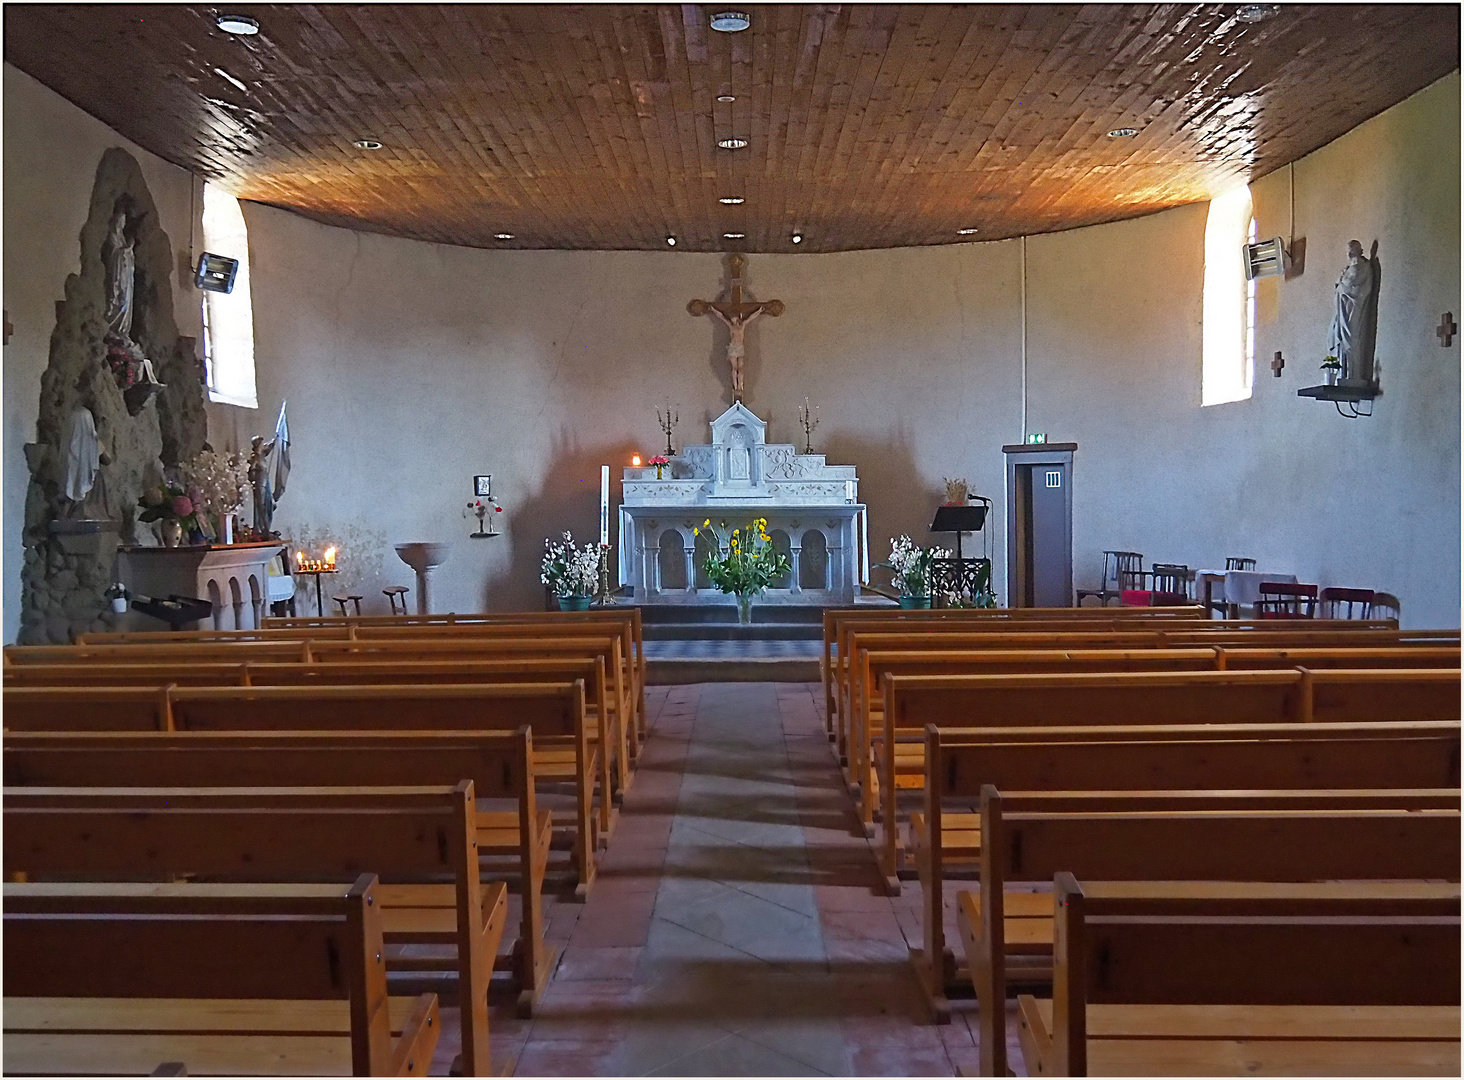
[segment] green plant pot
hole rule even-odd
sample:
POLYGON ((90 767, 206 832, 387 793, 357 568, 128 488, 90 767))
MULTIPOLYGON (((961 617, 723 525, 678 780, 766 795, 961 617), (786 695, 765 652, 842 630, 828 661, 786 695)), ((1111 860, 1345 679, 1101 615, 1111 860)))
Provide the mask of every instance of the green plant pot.
POLYGON ((900 596, 898 602, 901 609, 928 609, 931 605, 931 599, 929 595, 913 596, 900 596))
POLYGON ((590 605, 591 597, 585 596, 561 595, 558 600, 561 611, 587 611, 590 605))

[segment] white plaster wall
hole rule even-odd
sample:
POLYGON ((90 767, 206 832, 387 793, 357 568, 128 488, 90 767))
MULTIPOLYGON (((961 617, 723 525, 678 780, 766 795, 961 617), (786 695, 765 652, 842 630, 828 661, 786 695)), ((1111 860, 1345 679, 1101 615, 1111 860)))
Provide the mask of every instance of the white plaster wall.
MULTIPOLYGON (((29 475, 22 447, 35 438, 41 376, 48 364, 50 337, 55 325, 55 303, 63 299, 66 275, 80 272, 79 234, 86 220, 97 165, 106 148, 121 146, 139 162, 176 255, 188 251, 191 175, 142 149, 7 63, 3 70, 4 170, 3 307, 15 331, 3 349, 3 632, 6 643, 15 641, 21 610, 20 579, 25 501, 29 475)), ((197 337, 201 331, 201 316, 193 288, 174 273, 174 315, 180 334, 197 337)))
MULTIPOLYGON (((383 581, 412 581, 387 545, 410 540, 449 540, 456 548, 436 579, 436 605, 444 610, 541 604, 537 567, 544 537, 571 528, 582 542, 595 534, 600 463, 617 475, 632 453, 658 450, 657 405, 681 405, 677 444, 707 441, 707 422, 730 403, 711 322, 686 313, 688 299, 715 296, 723 272, 717 256, 681 253, 490 252, 429 245, 317 225, 287 212, 251 205, 248 212, 263 415, 289 398, 295 467, 277 523, 369 539, 385 549, 383 581), (505 536, 471 541, 463 512, 474 473, 492 472, 505 536)), ((1019 424, 1015 244, 989 244, 824 257, 753 256, 746 281, 757 297, 784 299, 786 314, 757 322, 749 332, 748 405, 770 422, 770 438, 793 443, 804 394, 821 406, 815 450, 858 465, 878 538, 893 530, 923 535, 945 476, 967 476, 979 492, 995 493, 1001 482, 1000 444, 1015 437, 1019 424)), ((367 603, 382 603, 374 586, 367 603)))
MULTIPOLYGON (((1202 410, 1198 405, 1204 205, 1027 241, 1028 429, 1077 442, 1075 552, 1077 582, 1096 580, 1099 550, 1118 546, 1197 566, 1244 554, 1307 579, 1397 592, 1407 625, 1459 625, 1459 343, 1440 349, 1432 327, 1459 302, 1459 78, 1455 73, 1296 164, 1296 234, 1308 238, 1307 271, 1295 281, 1261 283, 1255 398, 1202 410), (1347 239, 1378 242, 1383 269, 1378 346, 1385 392, 1372 419, 1350 421, 1294 392, 1315 378, 1347 239), (1265 360, 1279 347, 1289 359, 1283 379, 1272 379, 1265 360)), ((210 441, 229 449, 270 428, 281 397, 290 399, 295 465, 278 524, 344 535, 385 582, 411 580, 388 546, 407 539, 451 540, 455 547, 436 582, 439 609, 537 605, 541 540, 567 526, 582 540, 594 535, 599 466, 660 446, 653 407, 668 400, 682 407, 676 444, 705 441, 706 421, 729 401, 714 327, 685 313, 687 299, 713 297, 722 277, 718 258, 694 253, 490 252, 430 245, 317 225, 287 212, 249 204, 261 410, 210 407, 210 441), (461 513, 474 472, 493 472, 505 536, 473 542, 461 513)), ((782 298, 788 310, 749 331, 748 405, 771 422, 770 438, 796 441, 796 408, 806 394, 822 408, 814 449, 859 467, 878 559, 892 534, 924 532, 945 476, 964 476, 998 502, 992 534, 1002 584, 1002 443, 1021 440, 1020 242, 840 254, 750 257, 747 284, 757 299, 782 298)), ((5 352, 6 518, 23 507, 25 471, 17 451, 32 429, 53 299, 76 262, 76 241, 100 150, 125 141, 7 67, 5 304, 18 330, 5 352)), ((176 248, 186 235, 187 178, 129 146, 145 167, 176 248)), ((1261 235, 1287 234, 1285 170, 1254 186, 1261 235)), ((19 525, 5 522, 6 637, 13 640, 19 525)))
MULTIPOLYGON (((1075 468, 1075 572, 1079 581, 1097 581, 1101 549, 1137 549, 1153 560, 1214 567, 1230 555, 1256 557, 1261 568, 1289 569, 1304 581, 1379 589, 1399 595, 1408 626, 1459 626, 1460 480, 1460 345, 1442 348, 1433 331, 1445 310, 1460 314, 1459 76, 1456 72, 1295 164, 1295 235, 1306 239, 1305 271, 1294 280, 1266 279, 1258 284, 1255 393, 1250 400, 1200 409, 1200 327, 1206 205, 1186 207, 1134 221, 1029 238, 1029 428, 1080 443, 1075 468), (1353 238, 1377 247, 1382 268, 1377 349, 1384 392, 1371 419, 1344 420, 1330 404, 1297 398, 1296 389, 1319 383, 1336 282, 1353 238), (1269 361, 1277 349, 1287 358, 1281 379, 1273 377, 1269 361)), ((1282 169, 1253 185, 1259 236, 1289 235, 1290 176, 1282 169)))

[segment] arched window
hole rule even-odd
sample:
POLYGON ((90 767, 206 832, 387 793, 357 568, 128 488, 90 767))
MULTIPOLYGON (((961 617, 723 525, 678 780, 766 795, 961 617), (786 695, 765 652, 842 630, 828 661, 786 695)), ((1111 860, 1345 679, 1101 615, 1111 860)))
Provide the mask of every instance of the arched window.
POLYGON ((204 352, 207 384, 210 400, 250 408, 257 408, 254 342, 246 225, 237 199, 213 185, 205 184, 202 221, 205 250, 238 260, 239 264, 233 289, 230 293, 203 291, 204 352))
POLYGON ((1254 372, 1254 329, 1255 283, 1245 279, 1243 246, 1255 238, 1251 193, 1244 185, 1211 200, 1206 224, 1202 320, 1202 407, 1251 398, 1254 372))

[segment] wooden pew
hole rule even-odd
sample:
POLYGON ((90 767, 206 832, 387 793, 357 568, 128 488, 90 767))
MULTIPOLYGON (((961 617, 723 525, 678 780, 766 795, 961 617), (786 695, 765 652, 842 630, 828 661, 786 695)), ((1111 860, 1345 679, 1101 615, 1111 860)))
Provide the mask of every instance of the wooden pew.
MULTIPOLYGON (((563 682, 584 679, 589 707, 593 709, 591 743, 613 751, 598 754, 598 770, 602 792, 598 820, 601 845, 608 839, 612 826, 610 791, 623 796, 626 764, 625 753, 615 753, 624 736, 606 709, 607 684, 602 657, 569 657, 472 660, 344 660, 329 663, 157 664, 25 664, 4 669, 5 687, 86 686, 245 686, 423 684, 563 682)), ((570 781, 573 777, 573 758, 562 750, 544 750, 538 767, 545 776, 570 781)))
POLYGON ((438 731, 514 731, 526 725, 534 732, 536 777, 553 774, 554 762, 545 768, 543 750, 555 749, 572 760, 576 805, 573 835, 577 896, 583 899, 594 879, 596 842, 592 815, 595 759, 587 737, 583 681, 569 683, 247 687, 82 687, 4 688, 4 723, 9 731, 278 731, 355 730, 438 731))
POLYGON ((431 884, 378 886, 385 944, 435 944, 456 946, 465 1074, 493 1075, 489 1050, 487 992, 507 916, 507 887, 502 881, 480 884, 474 788, 470 780, 451 786, 340 788, 7 788, 4 792, 5 875, 112 877, 121 881, 180 874, 274 882, 351 875, 368 865, 379 875, 419 880, 451 875, 451 888, 431 884))
MULTIPOLYGON (((7 733, 4 742, 4 783, 6 787, 167 788, 204 787, 387 787, 454 784, 470 779, 478 799, 509 799, 517 803, 515 811, 477 811, 475 836, 481 869, 493 878, 517 878, 522 896, 520 926, 510 963, 520 988, 519 1011, 529 1016, 556 963, 558 950, 545 944, 542 893, 552 831, 548 812, 536 808, 531 731, 526 727, 517 732, 115 732, 80 734, 64 732, 7 733)), ((381 887, 392 897, 394 885, 381 887)))
POLYGON ((7 646, 2 650, 5 667, 35 664, 88 663, 147 663, 152 664, 172 662, 196 663, 211 662, 238 663, 250 660, 271 660, 281 662, 312 662, 313 652, 309 641, 283 639, 274 641, 244 641, 213 643, 176 643, 100 645, 23 645, 7 646))
POLYGON ((4 884, 4 1070, 6 1074, 155 1074, 158 1066, 173 1061, 196 1074, 426 1076, 441 1029, 436 994, 389 999, 384 968, 381 890, 374 874, 363 874, 352 885, 4 884))
POLYGON ((1066 672, 1161 671, 1180 670, 1261 670, 1295 666, 1364 668, 1421 667, 1459 667, 1460 651, 1457 647, 1409 646, 1392 648, 1333 649, 1227 649, 1223 648, 1018 650, 990 649, 920 651, 859 649, 856 664, 853 726, 855 751, 851 756, 851 786, 858 791, 865 834, 873 836, 873 821, 879 806, 886 761, 876 770, 872 748, 884 738, 882 685, 884 675, 1036 674, 1066 672))
MULTIPOLYGON (((1008 891, 1011 881, 1045 881, 1059 864, 1099 879, 1188 881, 1199 880, 1274 881, 1459 878, 1459 789, 1379 791, 1371 799, 1350 791, 1339 809, 1334 792, 1166 792, 1153 797, 1155 808, 1146 807, 1143 793, 1090 794, 1079 810, 1071 794, 1017 793, 1005 799, 989 784, 982 789, 980 891, 957 893, 957 918, 980 1008, 982 1069, 986 1075, 1005 1075, 1005 1000, 1009 973, 1028 979, 1047 977, 1052 937, 1051 894, 1008 891)), ((939 1021, 949 1018, 946 988, 957 979, 953 956, 944 951, 944 930, 939 911, 943 864, 934 858, 924 878, 925 949, 913 960, 939 1021)), ((943 822, 930 817, 925 856, 938 849, 943 822)))
POLYGON ((836 695, 839 724, 835 740, 839 742, 841 763, 848 760, 853 697, 860 685, 851 676, 861 647, 876 651, 982 650, 993 649, 1159 649, 1235 647, 1256 648, 1397 646, 1410 645, 1459 645, 1459 631, 1403 631, 1368 628, 1361 623, 1344 620, 1325 622, 1308 621, 1302 628, 1272 629, 1274 619, 1265 625, 1243 626, 1215 621, 1152 623, 1130 621, 1106 628, 1086 621, 1076 628, 1071 623, 1039 627, 1034 623, 1008 629, 1000 625, 942 622, 916 627, 902 624, 899 632, 891 633, 886 625, 869 628, 858 622, 847 623, 839 643, 840 655, 850 661, 840 672, 836 695))
POLYGON ((1082 884, 1069 872, 1055 878, 1057 925, 1053 1000, 1019 999, 1021 1045, 1030 1075, 1460 1075, 1460 892, 1456 884, 1346 889, 1325 885, 1285 886, 1082 884))
POLYGON ((1269 722, 1456 720, 1460 718, 1459 669, 1375 669, 1358 671, 1297 669, 1202 672, 1063 673, 1039 675, 885 676, 884 735, 879 763, 883 818, 889 825, 881 851, 882 868, 888 877, 898 864, 897 791, 924 788, 926 742, 922 735, 929 727, 1068 725, 1269 722))
MULTIPOLYGON (((1213 623, 1233 627, 1257 626, 1257 620, 1210 620, 1204 608, 1194 607, 1109 609, 1096 608, 907 610, 892 608, 825 609, 823 624, 823 668, 826 704, 826 725, 833 738, 838 696, 832 691, 839 672, 851 654, 840 636, 856 620, 867 630, 903 628, 917 630, 924 628, 962 632, 1043 627, 1083 626, 1101 629, 1161 622, 1168 625, 1213 623)), ((1352 620, 1352 628, 1396 628, 1396 620, 1352 620)))
POLYGON ((353 640, 386 637, 406 639, 449 637, 503 638, 544 636, 564 637, 612 633, 620 640, 621 666, 612 669, 628 689, 629 712, 638 718, 632 730, 634 752, 645 737, 644 678, 646 668, 640 608, 613 608, 570 613, 560 612, 495 613, 475 615, 417 616, 364 616, 311 618, 267 619, 264 627, 255 630, 137 631, 82 634, 78 641, 86 645, 209 643, 300 640, 353 640))

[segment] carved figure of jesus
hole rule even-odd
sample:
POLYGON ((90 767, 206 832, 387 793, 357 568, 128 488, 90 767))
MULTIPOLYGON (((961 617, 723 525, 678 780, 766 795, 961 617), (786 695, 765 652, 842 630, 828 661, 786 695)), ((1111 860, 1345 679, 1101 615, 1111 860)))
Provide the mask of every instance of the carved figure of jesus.
POLYGON ((784 312, 784 304, 779 300, 760 302, 743 302, 741 272, 746 260, 741 255, 733 255, 729 260, 731 283, 729 300, 709 302, 694 298, 687 306, 688 312, 695 317, 712 314, 726 325, 729 331, 727 357, 731 372, 734 401, 740 402, 744 397, 745 332, 747 325, 763 313, 775 318, 784 312))

